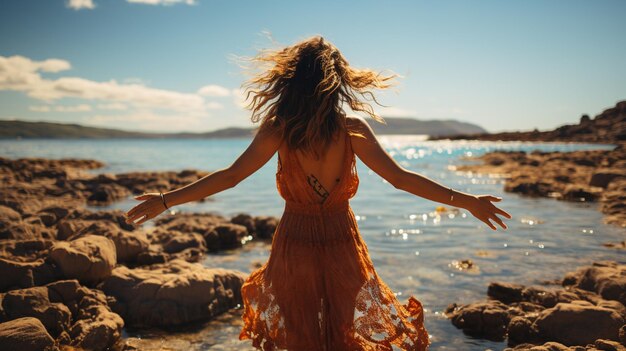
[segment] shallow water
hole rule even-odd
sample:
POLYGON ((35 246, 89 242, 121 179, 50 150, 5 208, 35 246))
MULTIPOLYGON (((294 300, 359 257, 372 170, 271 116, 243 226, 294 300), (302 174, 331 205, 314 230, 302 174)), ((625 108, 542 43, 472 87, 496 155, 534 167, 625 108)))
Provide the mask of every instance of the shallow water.
MULTIPOLYGON (((502 179, 490 176, 454 172, 448 167, 469 162, 459 158, 496 150, 522 150, 567 151, 611 147, 598 145, 551 143, 442 141, 428 142, 417 136, 380 136, 380 141, 395 159, 406 168, 459 190, 477 194, 487 193, 503 197, 500 206, 514 216, 506 222, 510 229, 494 231, 465 211, 436 213, 438 204, 396 189, 358 160, 357 169, 360 179, 360 188, 350 204, 358 218, 358 225, 378 273, 404 303, 409 295, 417 296, 426 310, 426 326, 432 338, 432 350, 499 350, 505 347, 504 343, 470 338, 454 327, 441 313, 450 302, 465 303, 485 299, 487 286, 492 280, 534 284, 556 279, 578 266, 605 259, 624 261, 623 252, 603 247, 602 243, 625 239, 623 229, 603 224, 601 214, 594 203, 569 203, 551 199, 531 198, 503 192, 502 179), (453 263, 470 258, 478 268, 470 272, 458 270, 453 263)), ((40 140, 0 141, 0 157, 94 158, 106 162, 108 167, 94 171, 115 173, 142 170, 177 170, 192 168, 210 171, 229 166, 249 143, 249 139, 191 140, 40 140)), ((213 321, 173 332, 129 330, 125 335, 142 349, 197 350, 252 350, 249 341, 238 341, 240 311, 233 311, 213 321)), ((275 189, 276 155, 264 167, 234 188, 210 197, 209 201, 177 206, 180 211, 207 211, 229 216, 244 212, 254 215, 281 215, 284 203, 275 189)), ((231 268, 249 272, 269 257, 269 243, 251 242, 242 249, 208 255, 203 262, 206 266, 231 268)), ((104 208, 130 209, 136 202, 132 198, 104 208)))

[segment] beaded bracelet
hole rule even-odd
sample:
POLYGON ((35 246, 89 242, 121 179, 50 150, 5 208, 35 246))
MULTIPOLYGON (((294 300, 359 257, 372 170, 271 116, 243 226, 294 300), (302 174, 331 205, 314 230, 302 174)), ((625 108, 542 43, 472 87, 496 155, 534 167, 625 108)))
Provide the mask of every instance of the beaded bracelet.
POLYGON ((161 192, 160 191, 160 195, 163 203, 165 207, 165 209, 169 209, 169 208, 166 203, 164 197, 163 193, 161 192))

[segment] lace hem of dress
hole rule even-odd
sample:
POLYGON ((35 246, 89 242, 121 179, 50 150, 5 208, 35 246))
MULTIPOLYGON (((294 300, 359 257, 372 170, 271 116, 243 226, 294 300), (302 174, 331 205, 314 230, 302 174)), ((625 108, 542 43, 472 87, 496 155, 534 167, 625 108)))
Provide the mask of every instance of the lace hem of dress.
MULTIPOLYGON (((422 304, 413 296, 409 296, 407 304, 401 304, 375 272, 370 274, 369 278, 361 288, 356 296, 353 323, 349 329, 344 331, 345 350, 360 350, 391 351, 395 350, 418 351, 427 350, 430 343, 428 334, 423 324, 424 320, 424 314, 422 304)), ((245 289, 250 289, 245 296, 250 296, 249 301, 244 301, 244 311, 243 315, 244 325, 239 336, 240 340, 251 339, 253 347, 265 351, 293 350, 287 343, 285 323, 270 284, 266 286, 262 281, 252 279, 245 289)), ((322 324, 323 313, 319 312, 319 323, 322 324)), ((322 349, 317 351, 339 351, 322 349)))

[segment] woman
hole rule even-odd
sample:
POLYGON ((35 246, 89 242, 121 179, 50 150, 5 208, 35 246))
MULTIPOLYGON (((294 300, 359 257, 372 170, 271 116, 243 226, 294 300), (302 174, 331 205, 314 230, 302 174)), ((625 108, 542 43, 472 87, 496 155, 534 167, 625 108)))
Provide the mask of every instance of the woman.
POLYGON ((169 207, 201 199, 233 187, 259 169, 278 151, 276 182, 279 193, 285 200, 285 208, 273 237, 270 257, 264 265, 250 274, 241 289, 243 301, 243 325, 239 338, 252 340, 253 346, 263 350, 392 350, 392 346, 406 350, 425 350, 430 343, 424 324, 422 304, 412 295, 403 305, 376 273, 348 202, 355 194, 359 184, 355 156, 396 188, 436 202, 466 209, 494 230, 494 222, 507 229, 497 213, 511 219, 509 214, 491 203, 502 199, 488 195, 477 196, 453 190, 399 166, 379 144, 370 126, 362 118, 346 116, 342 108, 345 103, 354 111, 362 111, 378 121, 383 121, 362 98, 369 97, 376 101, 370 88, 386 89, 394 75, 384 76, 370 70, 352 68, 336 47, 320 37, 313 37, 280 50, 264 50, 251 60, 264 69, 248 81, 247 88, 253 122, 262 122, 249 148, 229 167, 216 171, 189 185, 163 194, 145 194, 136 198, 144 201, 128 212, 128 222, 141 218, 138 224, 153 218, 169 207))

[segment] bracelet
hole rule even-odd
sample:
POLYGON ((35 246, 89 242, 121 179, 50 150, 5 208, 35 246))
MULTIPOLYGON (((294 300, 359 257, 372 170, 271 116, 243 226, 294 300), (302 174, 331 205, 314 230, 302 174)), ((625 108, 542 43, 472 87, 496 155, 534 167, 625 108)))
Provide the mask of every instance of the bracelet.
POLYGON ((451 187, 447 188, 450 190, 450 202, 453 202, 454 198, 454 191, 451 187))
POLYGON ((169 208, 166 203, 164 198, 164 194, 161 192, 159 192, 163 203, 165 207, 165 209, 169 209, 169 208))

